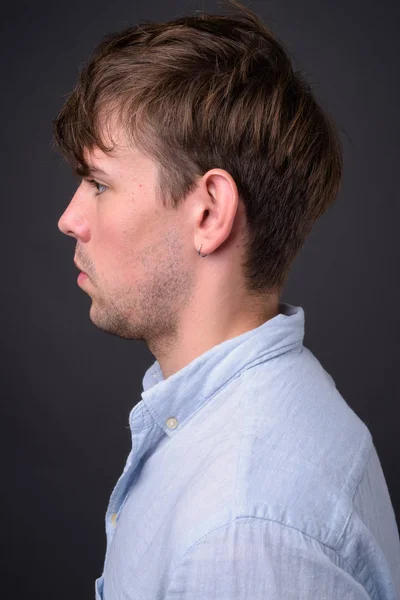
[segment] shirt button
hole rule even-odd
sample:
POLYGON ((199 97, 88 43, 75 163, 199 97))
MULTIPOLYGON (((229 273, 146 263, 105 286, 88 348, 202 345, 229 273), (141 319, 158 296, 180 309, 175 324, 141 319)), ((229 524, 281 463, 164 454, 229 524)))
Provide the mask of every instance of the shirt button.
POLYGON ((171 417, 166 421, 167 427, 171 429, 175 429, 178 425, 178 422, 176 418, 175 417, 171 417))
POLYGON ((116 523, 117 513, 113 513, 111 517, 111 521, 114 527, 116 526, 116 523))

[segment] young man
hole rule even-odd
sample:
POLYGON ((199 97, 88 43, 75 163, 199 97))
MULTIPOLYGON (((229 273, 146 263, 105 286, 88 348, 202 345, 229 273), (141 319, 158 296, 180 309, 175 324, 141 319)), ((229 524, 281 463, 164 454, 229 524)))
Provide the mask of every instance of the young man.
POLYGON ((96 581, 96 600, 226 600, 395 599, 400 593, 400 545, 396 521, 381 465, 368 428, 350 408, 316 357, 304 345, 304 310, 279 301, 291 265, 316 220, 335 202, 342 175, 342 153, 334 124, 317 103, 301 73, 294 72, 284 47, 254 13, 234 2, 237 9, 230 17, 202 14, 165 23, 146 23, 109 36, 99 45, 53 125, 57 146, 83 180, 59 222, 60 231, 77 239, 75 262, 82 272, 77 283, 92 299, 90 318, 102 331, 127 339, 143 339, 157 359, 144 375, 141 401, 131 410, 132 452, 112 494, 106 514, 107 549, 103 573, 96 581))

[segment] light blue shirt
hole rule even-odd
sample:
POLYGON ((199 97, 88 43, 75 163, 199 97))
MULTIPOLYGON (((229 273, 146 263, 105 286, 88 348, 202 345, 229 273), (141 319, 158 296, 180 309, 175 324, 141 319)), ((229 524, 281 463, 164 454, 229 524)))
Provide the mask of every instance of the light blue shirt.
POLYGON ((106 514, 107 547, 103 574, 95 582, 96 600, 367 600, 394 600, 400 598, 400 543, 397 525, 386 482, 369 429, 343 399, 332 378, 309 349, 304 346, 304 309, 280 302, 280 314, 252 330, 214 346, 165 380, 156 360, 144 375, 142 398, 129 414, 133 445, 122 474, 114 488, 106 514))

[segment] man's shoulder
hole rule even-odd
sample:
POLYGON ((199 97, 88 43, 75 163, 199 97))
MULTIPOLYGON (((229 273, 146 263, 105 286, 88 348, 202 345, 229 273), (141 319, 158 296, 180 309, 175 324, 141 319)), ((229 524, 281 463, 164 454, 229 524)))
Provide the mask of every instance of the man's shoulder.
POLYGON ((262 364, 242 374, 240 392, 243 396, 242 434, 236 494, 238 505, 261 504, 267 507, 267 517, 296 528, 330 546, 335 546, 351 512, 354 492, 365 471, 373 444, 370 431, 341 395, 334 381, 311 351, 303 346, 301 354, 283 356, 273 364, 262 364))
POLYGON ((249 517, 268 519, 283 526, 295 528, 327 545, 335 547, 350 515, 355 490, 365 471, 372 446, 372 437, 366 426, 341 396, 333 380, 310 351, 303 347, 302 353, 284 355, 245 370, 227 386, 209 404, 206 415, 200 414, 187 426, 191 444, 187 446, 182 472, 185 484, 180 492, 180 508, 176 516, 179 522, 179 532, 186 528, 188 538, 192 539, 234 518, 249 517), (187 531, 187 523, 195 521, 195 531, 187 531))

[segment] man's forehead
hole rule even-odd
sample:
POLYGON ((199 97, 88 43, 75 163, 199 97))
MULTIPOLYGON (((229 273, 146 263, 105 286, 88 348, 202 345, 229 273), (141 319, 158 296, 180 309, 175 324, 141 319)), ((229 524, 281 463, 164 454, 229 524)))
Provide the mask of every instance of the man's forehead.
POLYGON ((100 169, 113 168, 119 164, 123 164, 127 161, 131 162, 133 158, 139 159, 139 153, 137 149, 127 145, 122 145, 113 143, 113 146, 112 150, 106 153, 96 146, 90 149, 85 148, 83 151, 84 159, 87 165, 102 168, 100 169))
POLYGON ((107 160, 107 157, 111 155, 111 153, 107 154, 103 152, 100 148, 96 147, 95 147, 91 149, 90 150, 86 148, 83 150, 84 159, 87 164, 91 164, 94 162, 101 162, 107 160))

